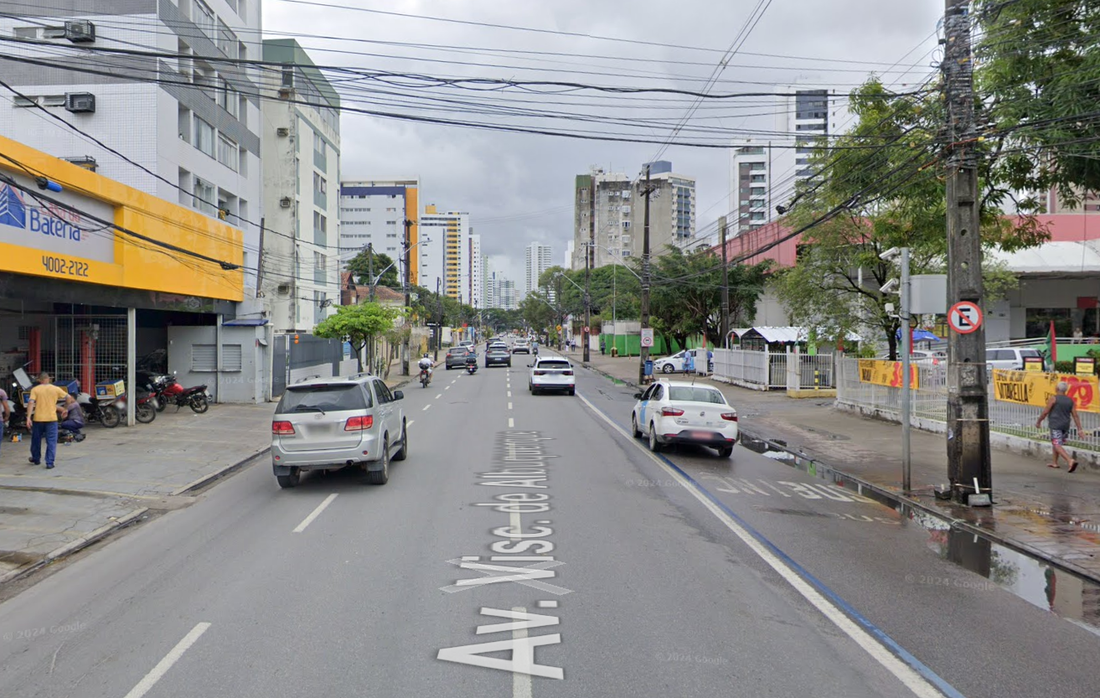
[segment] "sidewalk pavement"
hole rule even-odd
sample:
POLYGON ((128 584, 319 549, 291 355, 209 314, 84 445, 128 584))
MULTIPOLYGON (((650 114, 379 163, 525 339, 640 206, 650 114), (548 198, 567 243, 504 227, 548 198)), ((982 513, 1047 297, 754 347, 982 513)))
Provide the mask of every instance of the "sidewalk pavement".
POLYGON ((185 506, 194 500, 185 493, 266 452, 270 446, 270 424, 274 404, 246 405, 215 404, 204 414, 168 407, 153 423, 110 429, 92 423, 85 430, 87 438, 81 443, 58 444, 56 467, 50 470, 28 463, 29 440, 26 436, 21 442, 4 441, 0 447, 0 583, 84 547, 120 527, 155 513, 185 506))
MULTIPOLYGON (((946 436, 913 429, 911 437, 911 496, 901 495, 900 425, 861 417, 834 408, 832 398, 791 399, 782 392, 754 391, 702 378, 698 379, 720 389, 738 412, 744 435, 777 443, 886 494, 889 499, 923 509, 960 526, 975 528, 996 542, 1038 557, 1100 582, 1100 472, 1082 464, 1074 474, 1045 467, 1047 461, 998 450, 991 452, 995 505, 991 508, 970 508, 934 499, 933 486, 947 483, 946 436)), ((611 357, 591 352, 588 367, 635 387, 638 377, 639 357, 611 357)), ((581 364, 581 352, 565 351, 571 359, 581 364)))
MULTIPOLYGON (((157 513, 186 506, 195 501, 188 493, 270 450, 270 422, 276 403, 258 404, 213 404, 205 415, 169 407, 150 424, 108 429, 94 423, 85 429, 87 437, 82 443, 59 444, 54 470, 29 464, 29 440, 0 442, 0 584, 88 545, 119 528, 157 513)), ((415 377, 400 376, 401 366, 397 360, 385 382, 392 389, 400 388, 415 377)))

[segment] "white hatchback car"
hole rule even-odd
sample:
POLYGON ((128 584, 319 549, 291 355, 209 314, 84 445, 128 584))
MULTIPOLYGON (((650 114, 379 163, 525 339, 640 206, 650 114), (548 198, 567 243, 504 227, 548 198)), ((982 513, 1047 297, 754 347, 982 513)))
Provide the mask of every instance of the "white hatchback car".
POLYGON ((546 391, 563 391, 571 395, 575 395, 575 377, 572 364, 566 358, 550 357, 536 359, 530 366, 529 389, 532 394, 536 394, 546 391))
POLYGON ((713 387, 689 383, 658 380, 644 392, 635 395, 637 402, 632 411, 632 433, 636 438, 647 436, 650 450, 657 452, 667 443, 691 443, 715 448, 721 458, 729 458, 739 437, 737 411, 729 405, 721 391, 713 387))

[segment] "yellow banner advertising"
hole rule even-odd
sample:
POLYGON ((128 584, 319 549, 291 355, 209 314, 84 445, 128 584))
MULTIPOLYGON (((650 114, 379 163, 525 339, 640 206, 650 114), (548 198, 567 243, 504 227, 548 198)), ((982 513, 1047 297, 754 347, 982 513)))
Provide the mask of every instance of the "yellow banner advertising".
POLYGON ((1083 376, 1055 373, 1043 373, 993 369, 994 396, 998 400, 1043 408, 1054 393, 1058 382, 1065 381, 1068 386, 1067 396, 1073 399, 1079 411, 1096 413, 1100 412, 1098 401, 1098 380, 1096 376, 1083 376))
MULTIPOLYGON (((898 388, 902 387, 902 363, 898 361, 893 361, 869 359, 859 359, 860 382, 898 388)), ((910 365, 910 389, 919 389, 919 375, 916 365, 910 365)))

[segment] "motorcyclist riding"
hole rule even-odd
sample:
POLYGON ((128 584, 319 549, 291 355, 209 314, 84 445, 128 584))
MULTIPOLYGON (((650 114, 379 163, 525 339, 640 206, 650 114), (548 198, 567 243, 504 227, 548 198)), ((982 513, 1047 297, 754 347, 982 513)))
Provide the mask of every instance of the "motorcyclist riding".
POLYGON ((425 353, 418 363, 422 376, 426 374, 428 382, 430 382, 432 374, 433 361, 428 353, 425 353))

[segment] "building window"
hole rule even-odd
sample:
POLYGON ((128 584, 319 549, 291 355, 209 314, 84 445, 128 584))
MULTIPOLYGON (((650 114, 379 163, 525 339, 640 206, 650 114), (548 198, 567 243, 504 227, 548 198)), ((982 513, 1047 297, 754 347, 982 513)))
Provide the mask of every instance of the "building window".
POLYGON ((243 370, 243 348, 241 344, 222 344, 222 372, 239 372, 243 370))
POLYGON ((766 175, 753 175, 751 178, 751 183, 766 183, 766 175))
POLYGON ((200 117, 195 116, 195 147, 211 157, 215 157, 214 132, 213 126, 208 123, 200 117))
POLYGON ((218 145, 217 158, 219 162, 237 173, 240 168, 240 150, 238 146, 235 142, 223 135, 219 134, 218 139, 218 145))
POLYGON ((324 177, 314 171, 313 177, 314 183, 314 192, 317 194, 327 194, 327 183, 324 177))
POLYGON ((235 35, 224 22, 218 19, 218 29, 217 44, 219 49, 228 57, 232 59, 238 58, 238 51, 239 43, 235 35))
POLYGON ((193 0, 193 6, 194 12, 192 18, 194 22, 207 36, 212 41, 217 43, 218 39, 218 31, 216 15, 202 0, 193 0))
POLYGON ((750 168, 749 166, 750 171, 763 171, 766 167, 765 163, 750 163, 750 168))
POLYGON ((209 215, 214 215, 216 211, 216 195, 214 186, 198 177, 195 176, 193 190, 193 207, 198 210, 209 215))

